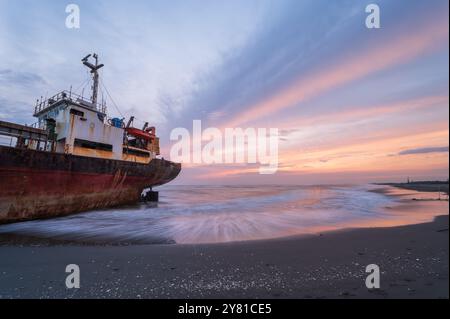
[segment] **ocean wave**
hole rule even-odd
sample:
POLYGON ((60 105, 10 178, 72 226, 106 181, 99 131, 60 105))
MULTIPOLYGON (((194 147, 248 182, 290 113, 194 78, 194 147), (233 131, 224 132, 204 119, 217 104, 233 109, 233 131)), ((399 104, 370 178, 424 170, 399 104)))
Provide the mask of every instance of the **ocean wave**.
POLYGON ((397 215, 385 207, 392 208, 399 204, 396 198, 371 191, 376 185, 357 186, 216 186, 212 187, 196 186, 183 187, 179 186, 165 186, 160 192, 160 202, 156 205, 141 204, 115 209, 88 212, 71 216, 45 220, 39 220, 0 226, 0 234, 17 234, 37 237, 85 242, 127 243, 211 243, 265 239, 296 235, 316 233, 321 231, 351 227, 358 225, 366 225, 378 220, 386 220, 397 215))

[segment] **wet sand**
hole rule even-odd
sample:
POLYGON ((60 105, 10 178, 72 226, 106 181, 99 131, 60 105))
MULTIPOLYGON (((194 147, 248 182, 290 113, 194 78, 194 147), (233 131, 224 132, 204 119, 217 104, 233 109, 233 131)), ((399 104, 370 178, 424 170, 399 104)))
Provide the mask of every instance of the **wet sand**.
POLYGON ((0 248, 0 298, 324 298, 449 298, 448 255, 449 236, 448 215, 436 218, 434 222, 400 227, 358 229, 291 238, 222 244, 176 245, 92 246, 71 245, 33 246, 29 243, 4 246, 0 248), (65 288, 65 266, 72 263, 79 264, 81 272, 81 289, 70 289, 65 288), (374 263, 381 269, 381 289, 368 290, 365 286, 365 266, 374 263))
POLYGON ((396 187, 405 189, 418 191, 423 192, 441 192, 448 195, 449 193, 449 183, 447 182, 412 182, 408 183, 390 183, 378 184, 380 185, 384 185, 396 187))

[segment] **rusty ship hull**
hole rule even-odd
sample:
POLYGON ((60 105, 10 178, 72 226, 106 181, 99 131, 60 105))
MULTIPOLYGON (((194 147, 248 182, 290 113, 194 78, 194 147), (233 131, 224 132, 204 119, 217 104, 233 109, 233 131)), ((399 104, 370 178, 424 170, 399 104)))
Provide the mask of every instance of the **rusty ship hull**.
POLYGON ((155 158, 146 164, 126 161, 80 156, 76 155, 0 146, 0 223, 8 223, 33 219, 54 217, 72 214, 94 209, 100 209, 137 202, 145 188, 164 184, 174 179, 179 173, 181 169, 181 164, 155 158))

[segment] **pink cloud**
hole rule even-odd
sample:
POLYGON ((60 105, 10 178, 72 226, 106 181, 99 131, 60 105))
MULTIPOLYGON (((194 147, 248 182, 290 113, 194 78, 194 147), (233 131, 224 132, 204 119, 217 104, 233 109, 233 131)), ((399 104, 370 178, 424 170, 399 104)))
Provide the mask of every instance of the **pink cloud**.
POLYGON ((376 43, 371 47, 336 63, 334 67, 316 73, 301 77, 297 81, 266 99, 254 105, 250 105, 245 112, 241 112, 228 122, 221 126, 226 127, 235 127, 275 113, 281 110, 295 106, 299 103, 317 96, 329 90, 343 85, 388 68, 406 63, 424 54, 432 52, 441 47, 448 40, 448 18, 430 20, 423 26, 416 26, 411 33, 398 35, 383 43, 376 43))

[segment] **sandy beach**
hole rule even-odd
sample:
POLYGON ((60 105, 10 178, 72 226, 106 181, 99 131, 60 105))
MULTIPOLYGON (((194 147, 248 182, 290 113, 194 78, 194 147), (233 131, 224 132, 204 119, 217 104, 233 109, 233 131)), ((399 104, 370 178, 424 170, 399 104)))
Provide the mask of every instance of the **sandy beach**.
POLYGON ((7 298, 449 298, 448 260, 449 261, 448 215, 436 218, 433 222, 397 227, 357 229, 291 238, 218 244, 182 245, 143 245, 117 246, 49 245, 26 243, 4 244, 0 249, 0 298, 7 298), (381 289, 368 290, 365 286, 365 266, 373 263, 377 264, 381 271, 381 289), (74 263, 79 265, 81 273, 81 289, 67 289, 65 285, 65 266, 74 263))
MULTIPOLYGON (((377 187, 356 193, 360 196, 374 194, 397 200, 387 206, 384 213, 373 219, 369 219, 331 230, 316 228, 313 233, 278 238, 217 243, 191 243, 157 242, 149 243, 87 240, 82 237, 75 241, 63 236, 37 237, 32 234, 8 232, 0 234, 0 298, 449 298, 448 259, 449 244, 448 221, 448 201, 436 200, 436 193, 420 192, 390 187, 377 187), (381 288, 369 290, 365 287, 366 267, 369 263, 379 265, 381 273, 381 288), (81 274, 81 289, 67 289, 65 285, 66 276, 65 269, 68 264, 79 265, 81 274)), ((51 224, 56 228, 64 219, 51 224)))

